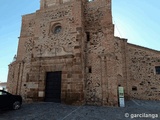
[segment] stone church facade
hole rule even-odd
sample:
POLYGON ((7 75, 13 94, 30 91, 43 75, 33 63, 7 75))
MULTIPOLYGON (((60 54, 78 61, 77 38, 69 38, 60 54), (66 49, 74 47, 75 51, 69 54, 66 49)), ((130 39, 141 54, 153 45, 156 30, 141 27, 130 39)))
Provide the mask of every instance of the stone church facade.
POLYGON ((9 65, 8 82, 7 88, 10 93, 22 95, 25 101, 48 101, 59 102, 69 104, 80 104, 105 105, 118 106, 118 86, 124 87, 125 95, 126 99, 131 98, 151 100, 160 100, 160 52, 158 51, 127 43, 126 39, 119 38, 114 36, 114 24, 112 23, 111 0, 41 0, 41 4, 40 9, 35 12, 35 13, 22 16, 22 24, 17 55, 16 60, 9 65))

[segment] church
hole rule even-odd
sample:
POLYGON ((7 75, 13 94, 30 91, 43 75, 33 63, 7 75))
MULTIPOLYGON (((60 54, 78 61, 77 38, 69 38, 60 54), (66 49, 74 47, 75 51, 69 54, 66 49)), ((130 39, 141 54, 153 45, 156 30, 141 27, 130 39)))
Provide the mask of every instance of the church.
POLYGON ((140 46, 128 43, 126 39, 120 38, 114 36, 114 25, 112 21, 111 0, 40 0, 40 9, 34 13, 25 15, 22 16, 22 22, 16 59, 9 66, 7 86, 8 91, 14 94, 20 94, 25 101, 32 102, 44 101, 47 102, 57 102, 66 104, 79 105, 85 104, 92 105, 96 105, 117 106, 119 101, 118 88, 120 86, 124 88, 124 99, 160 100, 160 51, 154 50, 140 46))

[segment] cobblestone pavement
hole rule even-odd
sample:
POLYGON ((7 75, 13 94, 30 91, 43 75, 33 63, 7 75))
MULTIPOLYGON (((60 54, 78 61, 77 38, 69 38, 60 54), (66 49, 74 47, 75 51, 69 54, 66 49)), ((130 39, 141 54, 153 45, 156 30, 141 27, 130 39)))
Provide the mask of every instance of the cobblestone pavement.
POLYGON ((40 103, 24 104, 20 110, 12 111, 14 110, 6 110, 0 111, 0 120, 160 120, 160 101, 149 101, 135 100, 131 100, 126 102, 126 107, 124 108, 115 107, 85 106, 73 106, 61 104, 53 103, 40 103))

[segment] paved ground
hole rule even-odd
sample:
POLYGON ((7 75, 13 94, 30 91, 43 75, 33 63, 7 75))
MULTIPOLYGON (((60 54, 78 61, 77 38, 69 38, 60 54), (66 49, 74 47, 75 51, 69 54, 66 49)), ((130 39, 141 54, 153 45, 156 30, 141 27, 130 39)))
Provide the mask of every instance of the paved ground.
POLYGON ((136 100, 126 101, 126 107, 124 108, 112 107, 108 107, 88 106, 71 106, 62 104, 50 103, 40 103, 24 104, 20 110, 12 111, 7 110, 3 111, 0 111, 0 120, 160 120, 160 101, 144 101, 136 100))

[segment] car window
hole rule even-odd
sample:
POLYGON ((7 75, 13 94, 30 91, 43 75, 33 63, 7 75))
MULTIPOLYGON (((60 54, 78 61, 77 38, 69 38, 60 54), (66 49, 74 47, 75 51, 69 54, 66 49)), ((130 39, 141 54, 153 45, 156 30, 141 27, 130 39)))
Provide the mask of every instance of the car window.
POLYGON ((7 93, 2 91, 0 91, 0 95, 7 95, 7 93))

